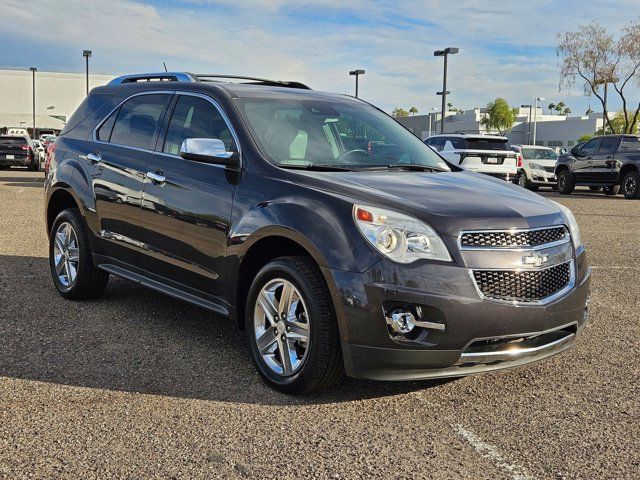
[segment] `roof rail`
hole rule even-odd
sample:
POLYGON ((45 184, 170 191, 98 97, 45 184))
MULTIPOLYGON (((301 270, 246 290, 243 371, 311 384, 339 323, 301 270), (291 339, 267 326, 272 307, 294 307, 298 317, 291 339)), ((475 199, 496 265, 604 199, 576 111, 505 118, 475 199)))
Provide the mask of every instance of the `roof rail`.
POLYGON ((193 74, 197 79, 204 82, 211 81, 216 81, 211 79, 222 79, 247 80, 255 84, 273 86, 278 86, 291 88, 306 89, 311 90, 311 88, 301 82, 293 81, 287 81, 273 80, 257 77, 236 75, 218 74, 193 74))
POLYGON ((184 72, 160 72, 158 73, 152 73, 132 74, 120 76, 110 81, 108 85, 113 85, 129 83, 156 81, 197 82, 198 80, 194 75, 184 72))
POLYGON ((217 74, 195 74, 184 72, 159 72, 157 73, 152 73, 130 74, 117 77, 110 81, 109 85, 155 81, 192 82, 211 82, 229 80, 246 80, 254 84, 259 85, 276 86, 301 89, 312 89, 306 85, 295 81, 280 81, 248 76, 217 74))

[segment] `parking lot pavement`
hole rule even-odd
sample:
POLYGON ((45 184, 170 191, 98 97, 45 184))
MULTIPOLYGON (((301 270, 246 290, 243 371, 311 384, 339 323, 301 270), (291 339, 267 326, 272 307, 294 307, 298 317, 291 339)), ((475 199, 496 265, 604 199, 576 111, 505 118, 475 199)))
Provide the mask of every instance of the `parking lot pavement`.
POLYGON ((63 300, 53 289, 49 276, 42 206, 42 174, 19 171, 0 172, 0 478, 167 478, 567 478, 638 478, 640 467, 640 327, 640 203, 584 192, 569 197, 541 193, 572 208, 580 224, 593 269, 591 318, 576 348, 556 358, 514 370, 440 382, 381 383, 346 380, 333 392, 304 398, 286 397, 267 388, 255 372, 243 342, 229 321, 213 318, 210 313, 121 280, 112 279, 104 296, 94 301, 78 303, 63 300))

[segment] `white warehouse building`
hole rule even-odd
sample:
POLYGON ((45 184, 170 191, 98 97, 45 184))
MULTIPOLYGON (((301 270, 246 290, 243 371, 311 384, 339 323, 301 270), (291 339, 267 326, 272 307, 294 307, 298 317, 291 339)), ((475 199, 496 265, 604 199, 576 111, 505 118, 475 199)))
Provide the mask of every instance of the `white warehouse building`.
MULTIPOLYGON (((84 73, 37 72, 35 74, 35 87, 36 133, 43 132, 59 131, 63 128, 65 123, 85 97, 86 93, 86 77, 84 73)), ((33 81, 32 72, 28 70, 0 70, 0 133, 5 133, 9 127, 26 127, 31 134, 33 120, 33 81)), ((105 84, 115 77, 113 75, 89 75, 89 88, 105 84)))
MULTIPOLYGON (((535 111, 530 112, 529 108, 522 107, 518 110, 516 120, 512 128, 506 135, 512 144, 533 144, 534 118, 536 127, 536 144, 552 147, 563 148, 570 148, 575 145, 580 137, 586 134, 593 134, 603 126, 603 117, 601 113, 593 113, 583 116, 572 116, 550 115, 544 114, 540 107, 535 111)), ((486 115, 486 108, 478 108, 461 112, 447 112, 445 116, 444 133, 495 134, 499 132, 487 130, 481 122, 486 115)), ((436 133, 440 133, 440 113, 433 113, 429 115, 421 115, 399 118, 397 120, 411 130, 415 134, 423 139, 436 133), (431 132, 428 131, 431 123, 431 132)), ((609 112, 610 118, 615 117, 615 112, 609 112)))

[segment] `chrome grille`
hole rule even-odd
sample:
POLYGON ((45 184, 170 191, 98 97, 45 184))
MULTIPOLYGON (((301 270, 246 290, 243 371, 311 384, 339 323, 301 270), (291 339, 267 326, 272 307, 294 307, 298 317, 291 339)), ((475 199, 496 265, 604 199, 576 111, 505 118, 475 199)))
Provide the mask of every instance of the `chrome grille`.
POLYGON ((460 245, 464 248, 497 248, 520 247, 534 247, 564 240, 568 235, 566 228, 561 226, 532 230, 494 231, 463 232, 460 237, 460 245))
POLYGON ((571 284, 571 261, 541 270, 472 270, 473 276, 478 288, 485 297, 493 299, 523 302, 533 302, 545 299, 561 291, 571 284))

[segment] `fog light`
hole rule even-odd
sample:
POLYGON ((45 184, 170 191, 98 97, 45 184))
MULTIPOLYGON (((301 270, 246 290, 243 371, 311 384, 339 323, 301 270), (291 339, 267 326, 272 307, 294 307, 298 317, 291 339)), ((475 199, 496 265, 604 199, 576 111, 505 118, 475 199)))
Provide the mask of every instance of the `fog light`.
POLYGON ((411 332, 414 329, 416 320, 414 316, 411 312, 400 310, 394 310, 391 314, 391 316, 386 319, 388 324, 394 332, 404 334, 411 332))

